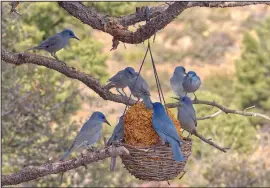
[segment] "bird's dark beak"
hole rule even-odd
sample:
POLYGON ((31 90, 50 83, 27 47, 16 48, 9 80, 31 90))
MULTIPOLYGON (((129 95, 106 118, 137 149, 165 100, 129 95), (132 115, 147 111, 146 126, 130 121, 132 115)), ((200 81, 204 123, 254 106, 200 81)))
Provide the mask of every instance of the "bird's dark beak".
POLYGON ((80 41, 80 39, 74 35, 72 38, 74 38, 80 41))
POLYGON ((170 97, 179 101, 180 101, 180 98, 172 97, 170 97))
POLYGON ((107 121, 107 120, 106 118, 104 121, 104 122, 110 126, 112 125, 107 121))

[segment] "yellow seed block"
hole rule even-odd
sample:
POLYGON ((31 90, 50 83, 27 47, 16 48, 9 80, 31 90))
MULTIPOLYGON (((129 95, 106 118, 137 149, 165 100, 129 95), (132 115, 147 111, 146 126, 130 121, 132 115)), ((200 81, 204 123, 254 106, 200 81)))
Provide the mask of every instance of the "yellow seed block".
MULTIPOLYGON (((152 126, 152 111, 147 109, 143 103, 137 103, 128 109, 124 118, 124 135, 125 143, 135 146, 150 146, 159 142, 160 138, 159 137, 155 131, 152 126)), ((171 118, 176 128, 179 135, 183 138, 181 131, 181 126, 179 121, 177 120, 169 109, 168 110, 167 108, 169 117, 171 118)))

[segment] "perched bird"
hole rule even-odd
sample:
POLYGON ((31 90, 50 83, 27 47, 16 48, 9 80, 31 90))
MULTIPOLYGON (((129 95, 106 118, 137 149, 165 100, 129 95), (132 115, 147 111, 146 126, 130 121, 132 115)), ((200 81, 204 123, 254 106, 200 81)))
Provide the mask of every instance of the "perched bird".
POLYGON ((184 90, 183 85, 182 85, 185 78, 186 74, 185 68, 182 66, 177 66, 174 71, 174 73, 170 80, 170 82, 172 89, 174 92, 178 97, 186 95, 186 92, 184 90))
POLYGON ((114 130, 112 135, 108 141, 107 144, 108 146, 112 144, 113 141, 121 141, 119 140, 123 139, 124 133, 124 121, 123 119, 124 115, 122 115, 119 120, 119 121, 114 130))
POLYGON ((197 98, 195 94, 195 93, 199 88, 201 84, 201 80, 199 76, 197 76, 197 74, 193 71, 189 71, 186 76, 184 80, 182 86, 183 84, 183 88, 186 93, 193 93, 195 95, 195 99, 197 98))
POLYGON ((190 133, 189 134, 189 135, 194 133, 196 132, 197 122, 196 117, 196 113, 191 100, 188 96, 183 96, 185 97, 180 98, 181 103, 181 107, 178 107, 178 115, 177 117, 180 122, 182 128, 190 133))
POLYGON ((147 109, 151 109, 153 108, 151 99, 150 98, 150 90, 149 86, 142 76, 141 77, 138 73, 134 73, 137 75, 132 78, 128 80, 128 86, 133 96, 134 96, 139 99, 138 100, 138 101, 142 98, 145 105, 147 109))
MULTIPOLYGON (((124 135, 124 122, 123 118, 124 116, 122 115, 119 120, 119 121, 114 130, 112 135, 108 141, 107 144, 107 146, 111 145, 113 141, 119 141, 123 139, 124 135)), ((110 171, 111 170, 112 172, 115 168, 116 161, 116 157, 111 157, 110 171)))
POLYGON ((115 87, 116 89, 120 94, 120 95, 124 95, 119 91, 120 87, 126 97, 127 96, 125 92, 124 93, 124 88, 128 86, 128 80, 135 76, 136 76, 135 71, 132 67, 126 67, 125 69, 120 71, 115 75, 109 79, 110 82, 104 87, 115 87))
POLYGON ((59 61, 58 57, 56 56, 56 52, 60 50, 65 47, 68 43, 69 39, 74 38, 78 40, 79 40, 79 38, 75 36, 75 35, 72 30, 66 29, 61 32, 47 39, 37 46, 34 47, 27 50, 33 50, 37 49, 40 50, 44 50, 50 53, 55 59, 59 61))
POLYGON ((102 123, 106 122, 109 126, 110 125, 108 121, 106 119, 103 113, 99 112, 94 112, 89 119, 82 127, 80 130, 80 131, 73 142, 71 146, 68 150, 60 160, 63 161, 73 150, 77 148, 90 147, 97 142, 101 135, 102 131, 102 123))
POLYGON ((171 145, 173 154, 174 156, 174 160, 179 161, 184 161, 184 158, 181 152, 181 147, 180 149, 181 143, 181 139, 178 134, 176 129, 172 121, 166 113, 164 108, 162 104, 158 102, 154 103, 153 104, 153 118, 152 116, 153 127, 154 129, 161 138, 162 140, 162 144, 166 144, 164 143, 167 142, 171 145))

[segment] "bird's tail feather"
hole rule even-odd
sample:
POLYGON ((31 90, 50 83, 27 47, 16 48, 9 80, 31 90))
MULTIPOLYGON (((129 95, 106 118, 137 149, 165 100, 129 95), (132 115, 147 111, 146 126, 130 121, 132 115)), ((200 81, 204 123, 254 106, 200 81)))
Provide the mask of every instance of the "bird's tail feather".
POLYGON ((35 47, 30 48, 25 51, 27 51, 39 49, 43 49, 43 48, 39 46, 35 46, 35 47))
POLYGON ((107 144, 107 146, 111 145, 113 140, 113 134, 108 141, 107 144))
POLYGON ((116 157, 111 157, 110 170, 110 171, 114 171, 116 162, 116 157))
POLYGON ((172 148, 173 156, 174 154, 174 159, 175 161, 179 161, 183 162, 184 160, 184 158, 182 154, 181 149, 178 142, 172 138, 167 138, 172 148))
POLYGON ((151 100, 150 97, 151 96, 143 96, 142 99, 143 97, 143 101, 147 109, 151 110, 152 108, 153 110, 153 105, 151 100))
POLYGON ((61 157, 60 161, 64 161, 65 159, 71 152, 69 149, 68 151, 66 151, 64 155, 61 157))

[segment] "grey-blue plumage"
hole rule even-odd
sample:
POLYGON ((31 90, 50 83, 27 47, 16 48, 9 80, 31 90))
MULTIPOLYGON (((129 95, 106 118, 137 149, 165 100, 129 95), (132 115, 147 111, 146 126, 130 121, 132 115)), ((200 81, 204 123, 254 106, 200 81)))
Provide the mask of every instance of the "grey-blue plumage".
POLYGON ((136 76, 136 74, 135 70, 131 67, 126 67, 125 69, 120 71, 115 75, 109 79, 109 83, 104 87, 111 87, 109 88, 115 87, 116 89, 120 94, 120 95, 124 95, 120 92, 119 88, 120 90, 121 88, 123 92, 126 97, 126 93, 124 91, 124 87, 125 89, 128 85, 128 80, 135 76, 136 76))
POLYGON ((133 96, 137 97, 138 99, 138 101, 142 98, 145 105, 147 109, 151 109, 153 108, 152 103, 150 97, 150 90, 149 86, 142 76, 137 73, 136 74, 138 75, 128 80, 128 86, 133 96))
POLYGON ((112 144, 113 141, 121 141, 119 140, 123 139, 124 133, 124 121, 123 117, 125 116, 121 116, 118 123, 115 128, 112 135, 108 141, 107 144, 108 146, 112 144))
POLYGON ((165 142, 168 142, 170 145, 171 146, 174 157, 174 160, 179 161, 184 161, 184 158, 181 151, 181 139, 178 134, 176 129, 172 121, 166 113, 164 108, 162 104, 158 102, 154 103, 153 104, 153 118, 152 116, 153 127, 154 129, 161 138, 162 139, 162 143, 165 144, 165 142))
POLYGON ((89 147, 96 143, 99 139, 101 135, 102 131, 102 123, 106 122, 109 126, 110 125, 108 121, 106 119, 103 113, 99 112, 94 112, 89 119, 82 127, 79 132, 72 144, 70 148, 68 150, 60 160, 63 161, 74 149, 79 148, 89 147))
POLYGON ((185 69, 183 66, 179 66, 175 68, 174 73, 170 80, 170 82, 172 89, 174 92, 178 97, 186 95, 186 91, 185 93, 182 83, 183 84, 186 74, 185 69))
MULTIPOLYGON (((107 144, 108 146, 112 144, 113 141, 121 141, 123 139, 124 135, 124 115, 122 115, 119 120, 119 121, 114 130, 112 135, 108 141, 107 144)), ((116 161, 116 157, 111 157, 110 169, 112 172, 115 168, 116 161)))
POLYGON ((66 29, 61 32, 47 39, 37 46, 33 47, 27 50, 36 50, 36 49, 40 50, 44 50, 50 53, 55 59, 59 60, 57 56, 56 57, 56 52, 60 50, 65 47, 68 43, 69 39, 74 38, 78 40, 79 40, 79 38, 75 36, 75 35, 72 30, 66 29))
POLYGON ((197 76, 197 74, 193 71, 189 71, 186 76, 183 82, 183 87, 185 92, 189 93, 193 93, 197 91, 199 88, 201 84, 201 80, 199 76, 197 76))
POLYGON ((192 134, 196 132, 197 122, 196 117, 196 113, 191 100, 189 97, 185 96, 179 99, 181 99, 181 107, 178 107, 178 119, 180 122, 182 128, 192 134))

